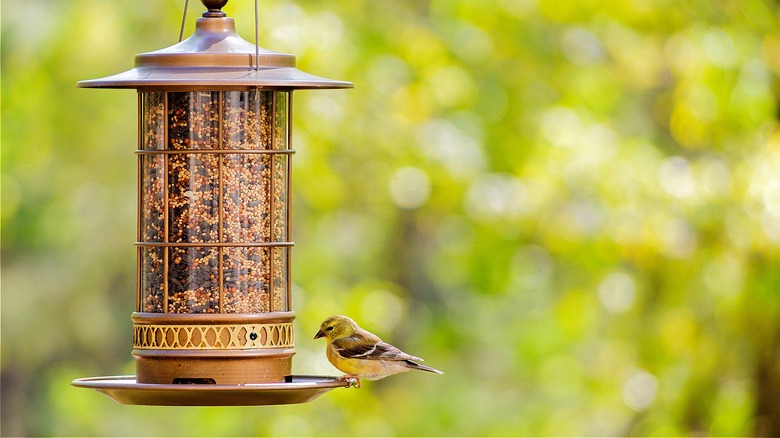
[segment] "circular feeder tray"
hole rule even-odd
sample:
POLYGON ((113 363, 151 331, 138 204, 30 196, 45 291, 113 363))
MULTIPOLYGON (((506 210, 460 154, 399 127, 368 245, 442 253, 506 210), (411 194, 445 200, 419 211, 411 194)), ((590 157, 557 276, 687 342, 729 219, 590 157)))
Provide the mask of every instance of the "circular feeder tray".
POLYGON ((339 387, 350 387, 350 382, 335 377, 301 376, 285 376, 285 382, 235 385, 217 384, 155 384, 137 383, 136 376, 118 376, 83 378, 74 380, 72 386, 93 389, 103 393, 122 404, 172 406, 238 406, 292 404, 309 402, 328 390, 339 387))

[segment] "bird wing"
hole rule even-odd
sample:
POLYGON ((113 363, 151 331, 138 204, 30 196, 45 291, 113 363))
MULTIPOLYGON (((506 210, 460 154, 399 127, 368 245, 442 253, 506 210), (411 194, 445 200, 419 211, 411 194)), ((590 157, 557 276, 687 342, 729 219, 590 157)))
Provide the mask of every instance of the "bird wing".
POLYGON ((380 340, 366 342, 368 339, 361 339, 357 336, 353 336, 333 341, 334 350, 341 356, 345 358, 355 359, 376 360, 388 360, 401 361, 405 360, 422 361, 421 358, 405 353, 396 347, 380 340))

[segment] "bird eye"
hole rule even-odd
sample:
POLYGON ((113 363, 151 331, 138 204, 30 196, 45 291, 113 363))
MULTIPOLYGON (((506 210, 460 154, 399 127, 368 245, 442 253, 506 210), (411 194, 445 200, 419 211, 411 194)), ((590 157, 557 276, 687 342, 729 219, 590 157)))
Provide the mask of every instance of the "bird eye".
POLYGON ((332 326, 330 326, 326 328, 326 331, 331 331, 335 328, 332 326))

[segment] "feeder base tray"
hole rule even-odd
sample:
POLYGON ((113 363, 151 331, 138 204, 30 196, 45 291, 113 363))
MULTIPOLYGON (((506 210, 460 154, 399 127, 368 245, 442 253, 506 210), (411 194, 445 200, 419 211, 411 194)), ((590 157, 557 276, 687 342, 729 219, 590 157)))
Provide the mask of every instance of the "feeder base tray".
POLYGON ((76 379, 72 382, 73 386, 98 390, 121 404, 173 406, 238 406, 292 404, 309 402, 328 390, 339 387, 349 387, 350 383, 339 378, 314 376, 285 376, 285 382, 235 385, 215 384, 155 384, 137 383, 135 376, 111 376, 76 379))

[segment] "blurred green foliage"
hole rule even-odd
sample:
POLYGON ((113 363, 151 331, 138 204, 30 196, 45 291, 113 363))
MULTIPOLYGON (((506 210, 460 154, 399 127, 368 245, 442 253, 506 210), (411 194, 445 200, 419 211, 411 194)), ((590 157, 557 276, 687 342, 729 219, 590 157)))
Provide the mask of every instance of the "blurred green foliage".
MULTIPOLYGON (((364 385, 361 390, 334 390, 307 405, 240 408, 177 408, 122 406, 98 393, 68 386, 72 378, 133 373, 130 314, 134 306, 136 95, 130 90, 78 90, 74 83, 130 69, 135 54, 172 45, 177 41, 183 1, 19 0, 2 2, 2 435, 780 435, 780 132, 776 121, 780 46, 777 4, 768 0, 533 0, 261 1, 260 38, 263 47, 297 55, 299 68, 317 75, 354 81, 354 91, 296 91, 294 113, 294 308, 297 313, 295 373, 337 375, 324 356, 324 345, 310 340, 322 318, 341 312, 448 374, 411 373, 364 385)), ((245 39, 253 40, 253 2, 234 0, 225 8, 245 39)), ((190 34, 202 6, 193 0, 185 33, 190 34)))

